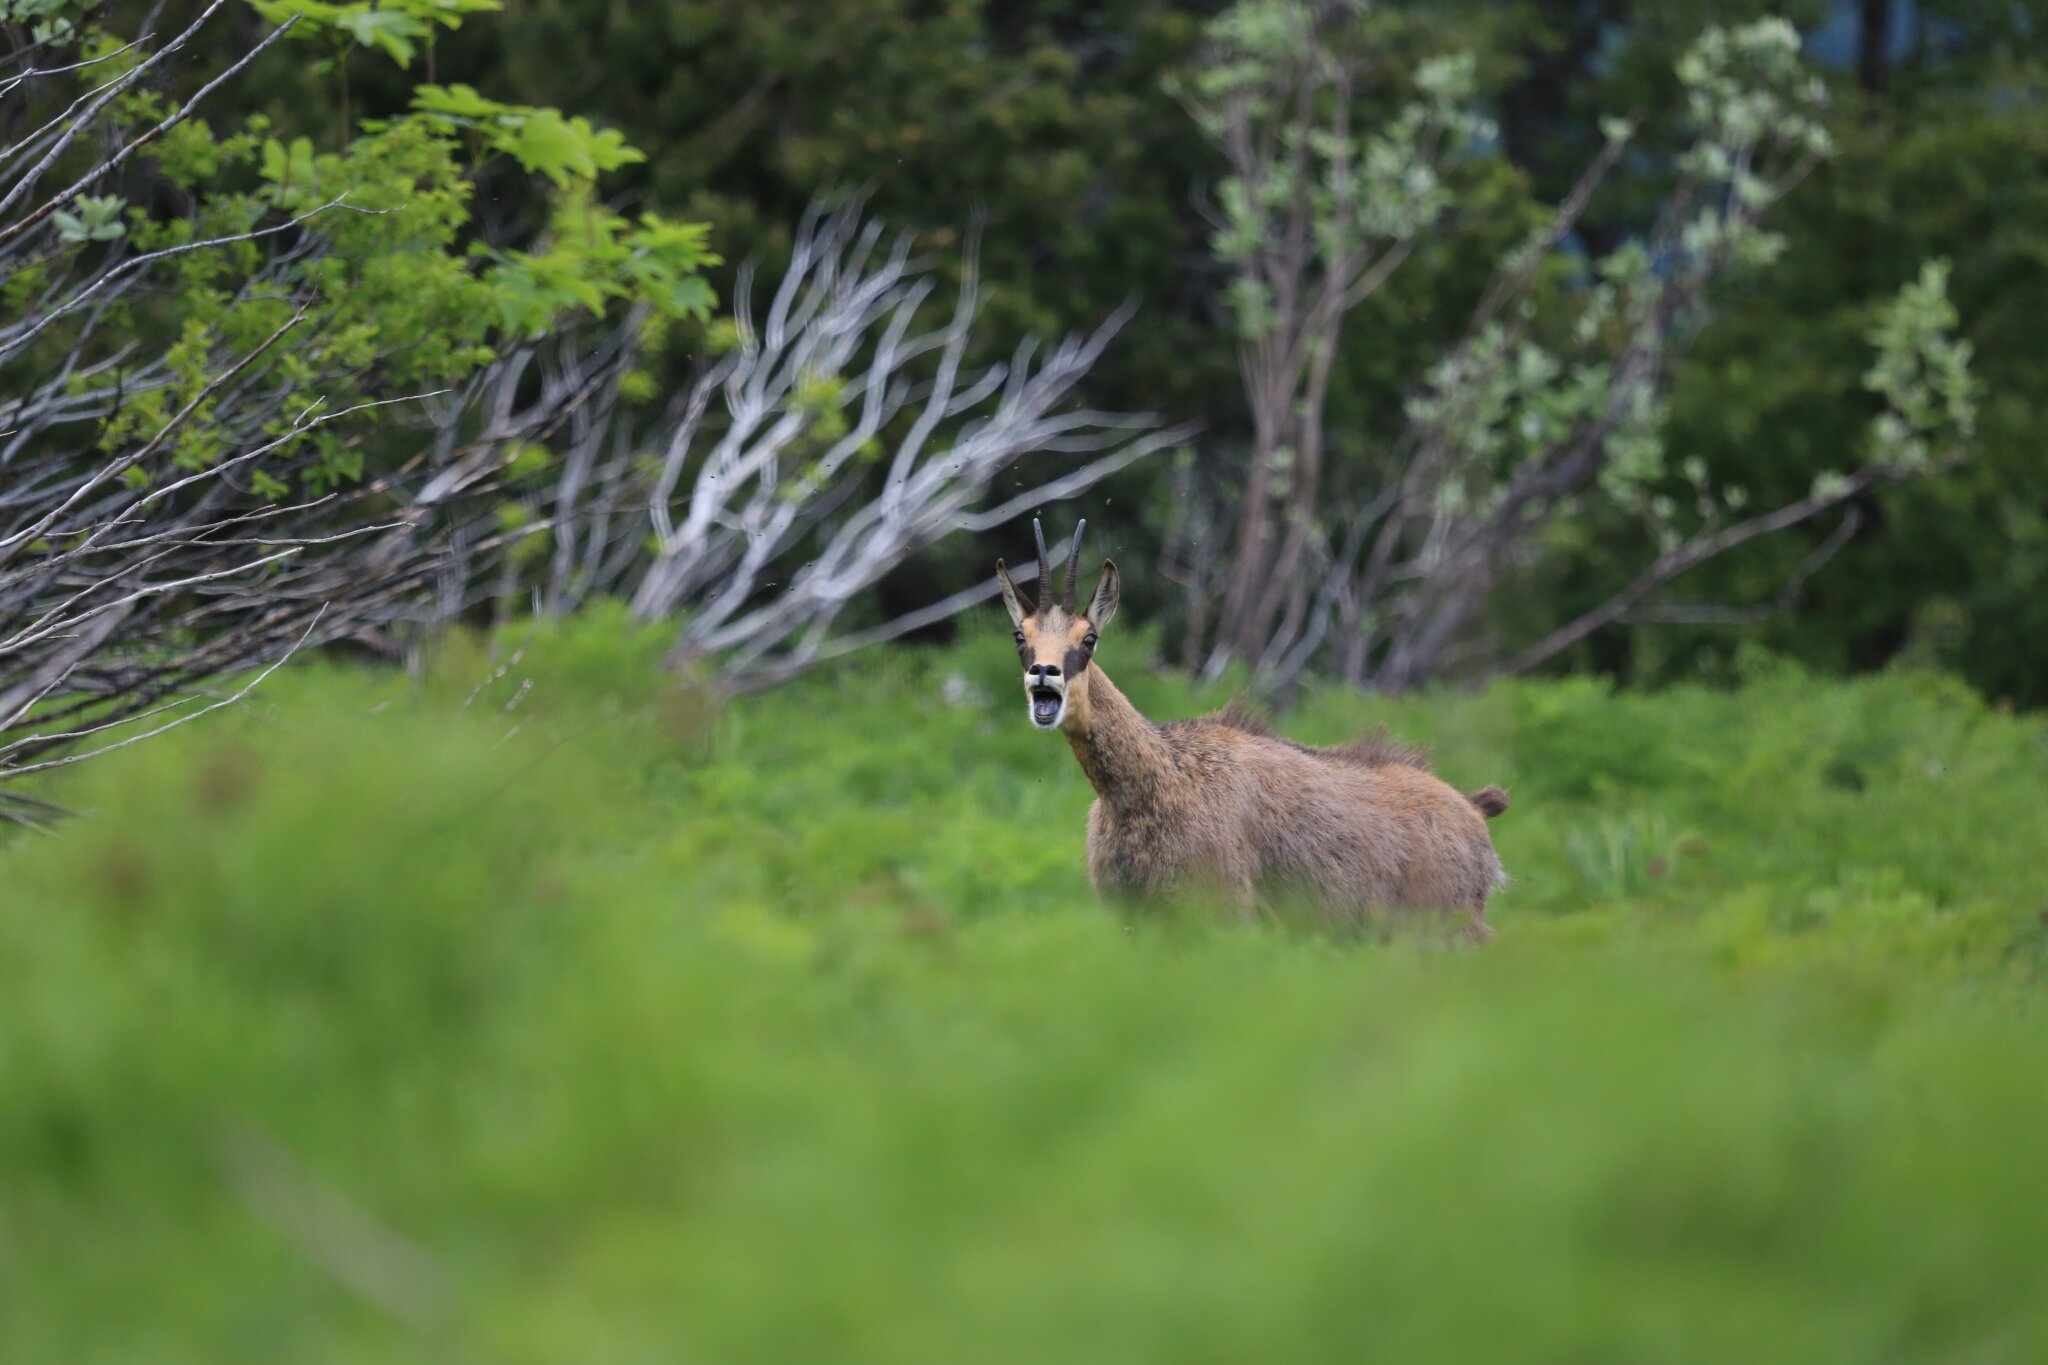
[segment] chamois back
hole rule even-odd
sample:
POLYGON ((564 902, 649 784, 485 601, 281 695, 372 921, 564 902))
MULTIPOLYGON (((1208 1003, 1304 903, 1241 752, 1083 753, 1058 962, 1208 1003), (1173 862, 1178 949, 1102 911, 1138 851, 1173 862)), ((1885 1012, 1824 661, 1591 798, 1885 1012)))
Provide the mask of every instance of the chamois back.
POLYGON ((1410 745, 1394 740, 1383 723, 1346 744, 1326 747, 1304 744, 1278 734, 1266 720, 1241 699, 1234 699, 1221 710, 1192 722, 1169 723, 1168 730, 1175 724, 1215 724, 1278 743, 1298 752, 1333 762, 1371 768, 1396 765, 1431 773, 1430 752, 1426 747, 1410 745))

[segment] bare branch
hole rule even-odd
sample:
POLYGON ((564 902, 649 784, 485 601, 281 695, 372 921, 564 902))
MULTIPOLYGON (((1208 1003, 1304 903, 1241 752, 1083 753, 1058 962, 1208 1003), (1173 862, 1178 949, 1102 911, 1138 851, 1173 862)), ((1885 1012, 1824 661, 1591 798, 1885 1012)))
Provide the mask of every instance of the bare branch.
MULTIPOLYGON (((1843 480, 1839 486, 1682 543, 1662 553, 1620 593, 1559 628, 1498 666, 1501 673, 1519 673, 1538 666, 1606 625, 1622 619, 1662 585, 1709 560, 1755 538, 1787 529, 1847 500, 1882 481, 1901 477, 1900 472, 1872 464, 1843 480)), ((1826 551, 1794 578, 1794 592, 1839 546, 1837 535, 1843 540, 1854 533, 1858 520, 1847 517, 1822 547, 1826 551)))
POLYGON ((14 780, 39 772, 69 765, 134 745, 242 700, 290 658, 310 638, 325 610, 324 606, 314 617, 296 644, 227 697, 139 734, 86 752, 69 754, 61 758, 28 765, 0 768, 0 779, 14 780))
MULTIPOLYGON (((640 619, 682 618, 678 649, 716 657, 728 681, 777 679, 913 624, 834 634, 835 621, 893 567, 955 530, 983 530, 1046 502, 1075 495, 1146 455, 1189 437, 1191 428, 1162 431, 1153 416, 1097 412, 1074 403, 1080 385, 1130 313, 1121 309, 1093 332, 1046 347, 1027 339, 1006 362, 972 369, 979 304, 972 259, 951 310, 928 330, 921 324, 935 284, 902 235, 892 239, 854 203, 830 210, 815 205, 800 224, 790 265, 757 323, 747 268, 733 309, 738 345, 715 360, 653 426, 628 432, 615 385, 634 360, 631 344, 602 334, 506 356, 471 400, 488 413, 480 436, 442 466, 417 497, 421 505, 491 476, 508 444, 569 435, 552 486, 530 490, 524 499, 554 539, 544 586, 547 610, 565 611, 599 593, 623 596, 640 619), (991 505, 998 478, 1029 462, 1033 477, 991 505)), ((440 414, 443 445, 467 418, 460 404, 440 414)), ((475 574, 501 571, 479 560, 475 574)))
MULTIPOLYGON (((298 23, 294 15, 215 79, 200 89, 176 112, 102 160, 70 187, 47 200, 41 207, 0 228, 0 246, 39 223, 61 204, 68 202, 122 164, 135 150, 161 137, 166 132, 185 120, 204 98, 235 75, 298 23)), ((78 117, 37 165, 29 170, 5 196, 0 196, 0 214, 5 214, 17 198, 32 188, 42 174, 80 131, 91 124, 108 102, 139 79, 160 60, 179 49, 227 0, 215 0, 196 20, 168 44, 113 85, 78 117)))

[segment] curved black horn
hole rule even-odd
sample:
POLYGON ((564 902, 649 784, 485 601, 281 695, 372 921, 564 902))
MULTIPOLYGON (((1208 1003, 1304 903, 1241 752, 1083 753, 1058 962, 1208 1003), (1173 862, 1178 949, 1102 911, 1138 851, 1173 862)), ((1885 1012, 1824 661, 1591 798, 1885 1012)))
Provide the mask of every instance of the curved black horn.
POLYGON ((1064 599, 1067 610, 1071 613, 1077 614, 1075 596, 1077 575, 1082 537, 1086 522, 1085 518, 1078 520, 1066 570, 1064 590, 1064 599))
POLYGON ((1038 559, 1038 574, 1034 594, 1041 611, 1052 604, 1052 578, 1048 551, 1039 518, 1034 518, 1034 535, 1036 540, 1038 559))

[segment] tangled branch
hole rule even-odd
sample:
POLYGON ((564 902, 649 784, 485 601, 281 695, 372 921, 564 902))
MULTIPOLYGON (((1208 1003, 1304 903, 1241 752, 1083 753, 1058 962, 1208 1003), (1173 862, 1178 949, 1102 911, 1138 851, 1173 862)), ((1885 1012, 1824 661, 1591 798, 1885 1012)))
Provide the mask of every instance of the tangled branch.
MULTIPOLYGON (((903 621, 842 631, 841 619, 890 569, 954 531, 984 531, 1047 502, 1071 497, 1146 455, 1187 438, 1188 428, 1162 430, 1154 415, 1099 412, 1073 401, 1079 386, 1128 315, 1047 348, 1026 339, 1004 363, 971 365, 980 296, 971 252, 949 314, 933 326, 924 317, 937 285, 905 234, 892 237, 854 205, 806 214, 789 265, 763 313, 755 313, 752 270, 742 272, 730 346, 654 420, 636 429, 619 387, 637 362, 634 320, 596 340, 524 350, 496 366, 441 414, 443 438, 452 446, 468 412, 483 413, 482 427, 423 500, 446 496, 531 448, 552 443, 553 480, 525 496, 526 530, 547 561, 533 583, 550 611, 570 611, 597 594, 621 597, 640 620, 677 619, 680 650, 712 658, 729 687, 754 688, 935 618, 928 608, 903 621), (996 479, 1028 460, 1035 476, 991 506, 996 479)), ((993 589, 978 589, 950 601, 955 612, 993 589)))

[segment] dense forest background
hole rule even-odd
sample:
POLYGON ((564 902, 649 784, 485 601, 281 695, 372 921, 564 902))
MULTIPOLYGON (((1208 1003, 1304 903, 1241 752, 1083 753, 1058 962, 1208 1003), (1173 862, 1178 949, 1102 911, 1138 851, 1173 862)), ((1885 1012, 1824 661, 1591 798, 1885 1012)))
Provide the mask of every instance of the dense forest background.
MULTIPOLYGON (((1767 500, 1793 496, 1852 447, 1869 415, 1863 337, 1877 309, 1930 257, 1952 261, 1950 289, 1987 395, 1967 464, 1944 476, 1860 495, 1861 531, 1789 601, 1780 591, 1835 523, 1818 520, 1706 564, 1682 581, 1687 602, 1779 605, 1742 624, 1614 624, 1551 663, 1648 683, 1723 675, 1745 639, 1830 671, 1874 668, 1903 657, 1951 666, 1988 693, 2027 706, 2048 701, 2048 473, 2040 456, 2048 381, 2048 6, 2004 0, 1458 4, 1381 5, 1397 52, 1471 50, 1498 142, 1460 166, 1457 208, 1346 327, 1330 390, 1328 486, 1369 484, 1420 375, 1461 333, 1500 253, 1598 150, 1600 115, 1638 113, 1643 130, 1576 230, 1574 247, 1595 255, 1642 231, 1673 178, 1679 112, 1672 63, 1706 24, 1785 14, 1830 86, 1837 153, 1772 211, 1787 246, 1776 268, 1716 288, 1712 321, 1682 362, 1671 394, 1667 447, 1767 500)), ((1190 58, 1218 4, 1071 0, 612 4, 594 0, 526 0, 444 36, 409 70, 362 60, 312 80, 290 52, 257 65, 215 107, 264 110, 283 127, 335 135, 339 119, 394 112, 422 75, 588 116, 649 153, 604 182, 613 202, 711 222, 724 299, 739 261, 783 259, 804 205, 825 186, 865 189, 875 213, 918 230, 944 268, 958 270, 960 236, 978 225, 991 343, 1087 328, 1128 300, 1140 310, 1088 377, 1092 403, 1202 423, 1190 456, 1197 478, 1250 438, 1233 334, 1202 203, 1221 170, 1164 78, 1190 58)), ((1125 565, 1129 605, 1171 644, 1185 624, 1183 598, 1156 565, 1200 551, 1174 515, 1175 466, 1155 458, 1098 487, 1076 509, 1125 565)), ((1512 647, 1614 593, 1656 548, 1642 523, 1612 509, 1574 519, 1556 554, 1496 598, 1493 626, 1512 647)), ((885 578, 871 612, 908 611, 986 574, 986 544, 954 536, 885 578)), ((514 238, 539 210, 521 177, 479 192, 479 218, 514 238)), ((265 27, 247 10, 207 39, 238 51, 265 27)), ((678 381, 694 361, 686 336, 671 358, 678 381)), ((1029 531, 1022 519, 1003 534, 1024 558, 1029 531)))

